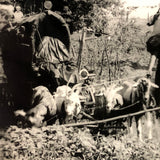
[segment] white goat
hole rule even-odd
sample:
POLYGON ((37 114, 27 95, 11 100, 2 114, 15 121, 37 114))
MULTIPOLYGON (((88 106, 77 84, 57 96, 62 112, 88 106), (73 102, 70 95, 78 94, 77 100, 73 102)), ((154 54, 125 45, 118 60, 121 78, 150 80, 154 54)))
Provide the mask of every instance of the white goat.
POLYGON ((73 118, 76 122, 76 118, 78 114, 79 114, 81 110, 80 96, 79 94, 80 90, 79 86, 82 84, 79 84, 75 85, 72 89, 67 86, 63 86, 63 88, 60 89, 57 89, 57 91, 56 91, 54 96, 56 100, 57 106, 58 111, 60 116, 60 123, 67 123, 69 119, 69 118, 73 118), (62 91, 62 93, 61 92, 60 90, 62 89, 62 90, 64 89, 64 91, 62 91), (61 94, 59 94, 59 93, 61 93, 61 94))
POLYGON ((114 84, 108 87, 107 88, 104 92, 104 95, 106 99, 106 108, 107 112, 109 112, 117 106, 122 106, 123 104, 123 100, 122 96, 117 92, 119 91, 124 87, 120 86, 117 86, 114 84))

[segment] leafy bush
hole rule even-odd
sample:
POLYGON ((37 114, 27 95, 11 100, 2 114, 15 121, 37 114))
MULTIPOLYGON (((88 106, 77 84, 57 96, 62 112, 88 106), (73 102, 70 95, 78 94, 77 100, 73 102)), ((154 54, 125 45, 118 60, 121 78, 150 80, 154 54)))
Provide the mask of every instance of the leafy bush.
MULTIPOLYGON (((127 135, 120 134, 115 136, 109 136, 105 137, 104 135, 100 134, 92 135, 89 129, 85 128, 77 129, 79 128, 67 128, 63 126, 49 126, 41 128, 24 129, 14 126, 10 126, 7 130, 4 135, 1 135, 0 142, 0 157, 3 159, 17 159, 19 160, 24 159, 28 160, 32 159, 37 160, 60 159, 64 160, 69 159, 84 159, 91 160, 95 159, 116 160, 137 160, 143 159, 147 160, 154 159, 158 159, 160 156, 159 147, 160 143, 160 139, 156 135, 154 131, 154 140, 145 140, 142 144, 142 142, 137 141, 136 137, 127 135)), ((159 128, 155 129, 157 130, 153 129, 158 133, 159 128)))

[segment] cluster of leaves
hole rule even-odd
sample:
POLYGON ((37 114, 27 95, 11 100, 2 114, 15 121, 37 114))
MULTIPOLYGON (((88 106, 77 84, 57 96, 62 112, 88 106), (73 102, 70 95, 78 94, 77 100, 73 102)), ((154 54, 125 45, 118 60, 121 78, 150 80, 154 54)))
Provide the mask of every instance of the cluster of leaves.
MULTIPOLYGON (((58 11, 65 19, 69 25, 70 27, 71 32, 79 30, 85 26, 87 27, 91 26, 95 26, 93 25, 94 23, 95 17, 99 16, 99 9, 103 8, 108 9, 108 8, 113 6, 113 5, 117 6, 121 5, 120 0, 104 0, 106 1, 98 0, 51 0, 51 1, 53 5, 52 10, 54 11, 58 11)), ((36 1, 28 0, 15 0, 17 1, 10 0, 6 0, 11 2, 15 5, 14 6, 18 4, 22 6, 22 9, 25 14, 29 14, 33 12, 40 12, 44 10, 44 8, 43 3, 44 5, 45 0, 34 0, 36 1)))
MULTIPOLYGON (((88 15, 91 10, 93 10, 93 5, 92 0, 50 0, 52 3, 52 10, 57 12, 63 16, 66 21, 69 25, 71 32, 81 29, 83 26, 87 26, 91 25, 92 21, 88 15)), ((34 0, 36 1, 28 0, 15 0, 17 1, 9 0, 5 0, 3 1, 7 1, 13 4, 14 6, 19 5, 21 6, 24 13, 24 14, 28 14, 37 13, 41 12, 45 10, 44 5, 45 0, 34 0)))
POLYGON ((27 129, 18 128, 15 126, 10 126, 9 128, 3 136, 1 134, 0 149, 0 157, 3 159, 38 159, 36 160, 43 159, 86 159, 90 160, 95 159, 117 159, 121 160, 128 159, 136 160, 141 159, 156 159, 160 156, 159 147, 160 143, 159 139, 155 139, 151 141, 147 141, 142 143, 138 142, 136 138, 132 136, 132 138, 127 135, 122 135, 113 137, 111 135, 107 137, 101 134, 93 135, 91 134, 89 129, 85 128, 80 129, 76 128, 66 128, 62 126, 49 126, 41 128, 37 128, 27 129))
POLYGON ((1 140, 0 147, 1 148, 0 153, 1 156, 6 159, 21 159, 25 158, 26 160, 29 159, 56 159, 60 158, 63 159, 68 158, 87 159, 95 159, 99 158, 99 159, 112 157, 114 155, 113 150, 114 147, 110 144, 102 142, 102 145, 99 140, 98 142, 94 140, 88 129, 81 129, 83 130, 78 129, 59 127, 54 126, 50 127, 46 127, 41 129, 32 128, 34 129, 21 129, 14 126, 11 126, 7 131, 5 135, 1 140))

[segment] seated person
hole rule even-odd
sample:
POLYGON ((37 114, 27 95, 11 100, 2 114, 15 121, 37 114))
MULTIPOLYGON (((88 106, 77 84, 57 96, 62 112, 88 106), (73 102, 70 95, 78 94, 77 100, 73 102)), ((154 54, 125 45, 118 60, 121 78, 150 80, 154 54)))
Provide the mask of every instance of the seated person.
POLYGON ((14 17, 16 21, 22 20, 21 19, 23 16, 23 14, 21 10, 21 8, 18 4, 18 6, 16 6, 16 10, 14 14, 14 17))

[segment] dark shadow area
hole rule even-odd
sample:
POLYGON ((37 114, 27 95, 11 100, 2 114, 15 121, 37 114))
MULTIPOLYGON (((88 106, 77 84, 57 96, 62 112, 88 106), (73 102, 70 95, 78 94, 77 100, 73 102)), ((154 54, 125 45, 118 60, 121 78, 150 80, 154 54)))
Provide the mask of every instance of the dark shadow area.
POLYGON ((2 125, 12 124, 14 120, 14 116, 13 114, 15 110, 22 109, 26 111, 32 108, 32 88, 37 86, 42 85, 48 88, 52 94, 56 90, 57 86, 65 84, 70 80, 70 77, 74 71, 74 74, 71 83, 73 84, 77 83, 78 79, 77 77, 78 73, 77 67, 71 60, 72 56, 70 54, 70 32, 68 27, 66 23, 62 17, 56 13, 50 11, 46 11, 38 14, 32 15, 21 20, 21 22, 13 23, 12 26, 6 25, 0 33, 0 55, 2 59, 4 74, 6 77, 6 84, 2 84, 1 88, 0 89, 4 91, 4 95, 0 99, 1 103, 1 107, 0 118, 2 125))
POLYGON ((15 120, 13 112, 14 106, 13 97, 10 92, 8 88, 7 83, 1 83, 0 86, 0 128, 4 128, 10 125, 15 124, 15 120))

